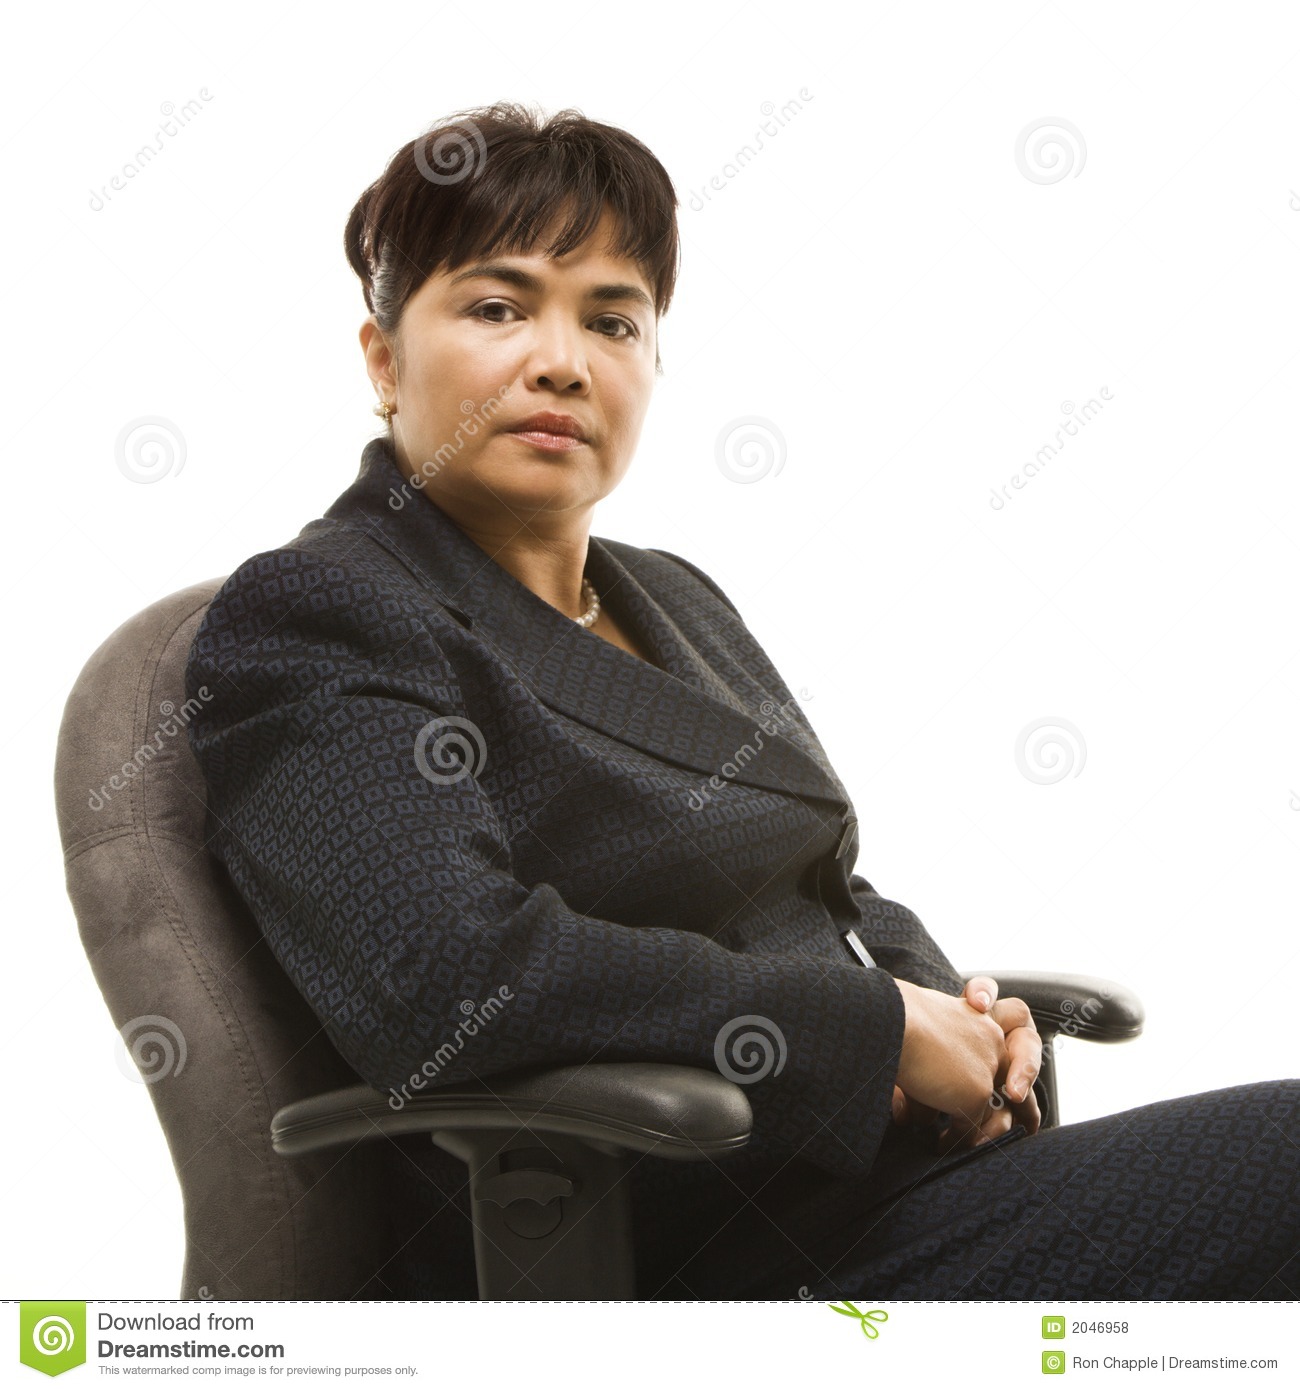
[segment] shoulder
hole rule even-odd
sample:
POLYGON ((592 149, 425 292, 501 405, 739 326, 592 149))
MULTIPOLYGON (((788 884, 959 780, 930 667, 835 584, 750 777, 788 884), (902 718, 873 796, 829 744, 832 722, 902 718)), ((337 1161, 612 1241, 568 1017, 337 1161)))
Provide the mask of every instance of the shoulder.
POLYGON ((248 682, 330 687, 353 676, 418 671, 422 680, 438 681, 448 676, 450 636, 461 628, 453 610, 442 608, 436 596, 364 532, 338 524, 311 525, 291 542, 250 555, 226 577, 203 614, 190 647, 186 670, 187 686, 216 676, 248 682))
POLYGON ((238 565, 218 588, 200 626, 200 634, 221 624, 251 635, 272 623, 296 630, 306 625, 323 632, 333 625, 372 635, 422 619, 426 626, 442 612, 451 621, 457 611, 446 604, 383 544, 364 530, 333 521, 311 523, 291 542, 253 554, 238 565))

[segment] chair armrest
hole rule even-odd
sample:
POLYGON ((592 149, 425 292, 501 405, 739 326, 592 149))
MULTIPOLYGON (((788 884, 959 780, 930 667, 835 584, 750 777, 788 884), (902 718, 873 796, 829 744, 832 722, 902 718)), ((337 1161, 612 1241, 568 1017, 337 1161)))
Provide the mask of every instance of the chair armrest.
POLYGON ((392 1095, 361 1084, 294 1101, 275 1112, 271 1128, 273 1150, 287 1158, 346 1142, 395 1134, 449 1130, 504 1131, 532 1130, 684 1161, 717 1157, 744 1146, 752 1134, 752 1110, 741 1086, 703 1068, 669 1063, 609 1062, 528 1069, 492 1077, 491 1081, 445 1087, 415 1094, 395 1109, 392 1095))
POLYGON ((1045 1040, 1061 1032, 1084 1040, 1111 1043, 1127 1041, 1140 1036, 1146 1016, 1141 1001, 1133 991, 1106 977, 1048 972, 982 970, 962 973, 965 982, 977 974, 987 975, 998 981, 999 998, 1018 997, 1028 1004, 1039 1032, 1045 1040))

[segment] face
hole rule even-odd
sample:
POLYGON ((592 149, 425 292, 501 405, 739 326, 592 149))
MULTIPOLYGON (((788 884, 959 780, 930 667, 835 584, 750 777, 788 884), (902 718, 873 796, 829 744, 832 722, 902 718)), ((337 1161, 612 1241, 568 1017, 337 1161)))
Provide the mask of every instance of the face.
POLYGON ((495 255, 432 275, 408 302, 398 327, 398 344, 387 342, 371 315, 360 330, 369 374, 385 400, 397 402, 392 424, 396 457, 405 474, 459 523, 487 535, 515 532, 523 522, 542 536, 585 530, 593 506, 619 483, 632 461, 655 379, 657 324, 651 287, 634 261, 611 253, 612 219, 607 211, 587 241, 559 260, 536 254, 495 255), (523 433, 519 425, 539 412, 572 417, 577 424, 523 433), (580 438, 565 437, 565 428, 577 429, 580 438))

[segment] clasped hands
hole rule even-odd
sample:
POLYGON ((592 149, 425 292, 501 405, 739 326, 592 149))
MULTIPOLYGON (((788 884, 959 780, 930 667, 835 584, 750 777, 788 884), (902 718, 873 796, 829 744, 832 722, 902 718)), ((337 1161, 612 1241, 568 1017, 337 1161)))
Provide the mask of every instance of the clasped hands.
POLYGON ((1017 997, 999 1001, 997 981, 988 976, 974 976, 958 997, 895 979, 906 1008, 905 1032, 893 1098, 893 1121, 900 1125, 934 1123, 941 1111, 951 1116, 951 1123, 937 1133, 938 1151, 973 1147, 1007 1132, 1019 1121, 1030 1135, 1038 1130, 1041 1117, 1033 1086, 1041 1066, 1042 1044, 1027 1003, 1017 997))

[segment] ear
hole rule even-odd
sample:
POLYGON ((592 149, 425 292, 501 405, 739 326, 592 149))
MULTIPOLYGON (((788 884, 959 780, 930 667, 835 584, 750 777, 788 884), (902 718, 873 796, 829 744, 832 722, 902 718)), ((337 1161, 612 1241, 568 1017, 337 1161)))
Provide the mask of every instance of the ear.
POLYGON ((369 314, 359 328, 359 337, 365 358, 367 373, 383 399, 392 401, 396 393, 396 380, 394 358, 391 345, 380 327, 374 314, 369 314))

